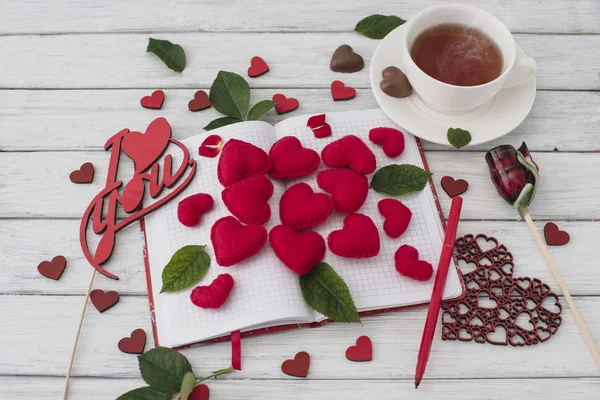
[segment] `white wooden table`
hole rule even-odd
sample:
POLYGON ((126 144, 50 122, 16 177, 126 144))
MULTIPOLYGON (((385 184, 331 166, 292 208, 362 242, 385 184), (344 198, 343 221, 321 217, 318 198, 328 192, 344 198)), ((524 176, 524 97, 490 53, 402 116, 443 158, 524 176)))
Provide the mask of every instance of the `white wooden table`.
MULTIPOLYGON (((378 42, 352 33, 356 21, 373 13, 394 14, 407 18, 436 1, 372 0, 337 1, 305 0, 299 5, 274 0, 234 1, 88 1, 60 0, 42 2, 1 0, 0 5, 0 325, 0 399, 59 399, 91 268, 82 257, 77 235, 79 220, 87 203, 102 187, 109 155, 101 149, 106 139, 122 128, 144 129, 155 116, 167 116, 177 139, 196 134, 218 114, 214 109, 192 114, 185 105, 197 89, 207 89, 220 69, 244 74, 251 56, 260 55, 270 64, 271 72, 251 82, 253 102, 279 92, 300 99, 300 113, 371 108, 377 106, 368 86, 368 69, 342 78, 359 91, 354 101, 332 103, 328 86, 338 76, 328 69, 330 55, 338 45, 348 43, 368 61, 378 42), (189 67, 179 76, 145 51, 149 36, 168 39, 185 47, 189 67), (69 266, 58 283, 39 276, 36 264, 57 254, 66 255, 69 266), (97 177, 92 185, 73 186, 67 175, 87 160, 95 164, 97 177), (165 89, 167 99, 161 111, 142 110, 138 99, 158 88, 165 89)), ((600 132, 600 1, 529 0, 523 1, 463 0, 495 14, 514 32, 518 44, 538 62, 538 94, 532 113, 515 132, 497 141, 460 152, 425 143, 426 153, 437 185, 444 174, 469 180, 460 232, 495 235, 515 254, 517 275, 539 277, 558 290, 524 222, 494 192, 482 155, 495 144, 527 142, 542 171, 541 189, 530 211, 540 226, 550 219, 571 233, 571 244, 551 250, 596 342, 600 346, 600 269, 597 252, 600 241, 600 132)), ((243 341, 243 371, 210 382, 211 399, 501 399, 600 399, 600 377, 568 309, 563 311, 563 324, 557 336, 538 346, 520 348, 442 341, 436 337, 425 381, 417 392, 413 386, 414 366, 426 309, 421 308, 364 319, 364 326, 333 325, 314 330, 297 330, 243 341), (360 334, 369 334, 374 344, 374 360, 369 364, 345 362, 344 349, 360 334), (282 375, 281 362, 302 349, 312 356, 309 379, 299 380, 282 375)), ((95 287, 120 291, 121 302, 104 315, 89 309, 74 367, 70 399, 111 399, 142 384, 135 357, 117 351, 117 340, 139 327, 151 331, 137 226, 122 231, 109 269, 121 277, 118 283, 99 276, 95 287)), ((184 351, 199 375, 230 365, 230 345, 223 343, 184 351)), ((443 211, 448 210, 448 196, 441 196, 443 211)), ((282 118, 270 111, 268 121, 275 122, 282 118)))

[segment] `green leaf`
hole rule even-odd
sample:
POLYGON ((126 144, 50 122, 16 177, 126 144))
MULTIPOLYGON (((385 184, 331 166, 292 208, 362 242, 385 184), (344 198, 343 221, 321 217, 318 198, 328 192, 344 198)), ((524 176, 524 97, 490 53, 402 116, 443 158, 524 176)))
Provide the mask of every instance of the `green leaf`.
POLYGON ((156 390, 173 394, 180 390, 184 377, 188 372, 192 372, 192 367, 186 357, 176 351, 163 347, 157 347, 138 356, 139 366, 143 380, 156 390))
POLYGON ((184 50, 180 45, 174 44, 167 40, 160 40, 149 38, 149 42, 147 48, 147 52, 153 53, 161 59, 166 64, 168 68, 180 73, 186 68, 186 56, 184 50))
POLYGON ((195 375, 191 372, 188 372, 184 377, 182 383, 180 391, 180 400, 187 400, 189 396, 193 390, 196 383, 196 379, 195 375))
POLYGON ((240 122, 243 122, 240 119, 232 117, 222 117, 212 121, 202 129, 204 129, 208 131, 228 125, 240 122))
POLYGON ((207 272, 211 262, 209 255, 205 251, 206 246, 192 245, 187 245, 176 251, 162 272, 162 286, 161 293, 166 292, 175 292, 184 289, 193 285, 200 281, 207 272))
POLYGON ((322 262, 315 266, 312 270, 305 274, 300 276, 300 285, 303 296, 307 304, 312 308, 318 312, 337 322, 359 323, 360 320, 350 292, 347 286, 343 280, 334 270, 331 266, 326 263, 322 262))
POLYGON ((459 128, 449 128, 447 132, 447 137, 448 141, 451 145, 457 149, 464 147, 471 142, 471 136, 470 132, 459 128))
POLYGON ((212 85, 210 91, 210 103, 216 110, 227 116, 233 117, 240 120, 244 120, 248 111, 250 98, 250 89, 248 84, 243 77, 232 72, 220 71, 212 85))
POLYGON ((130 391, 118 397, 117 400, 172 400, 172 394, 158 391, 150 387, 142 387, 130 391))
POLYGON ((374 190, 381 193, 385 193, 394 196, 403 195, 409 193, 423 190, 429 178, 432 174, 417 166, 405 164, 400 165, 392 164, 378 170, 373 177, 370 186, 374 190))
POLYGON ((405 23, 406 21, 396 16, 386 16, 378 14, 374 14, 363 19, 356 24, 355 31, 356 31, 372 39, 382 39, 390 32, 399 26, 405 23))
POLYGON ((247 120, 254 121, 252 120, 257 120, 264 114, 273 108, 278 102, 270 100, 262 100, 254 105, 252 109, 249 112, 247 116, 247 120))

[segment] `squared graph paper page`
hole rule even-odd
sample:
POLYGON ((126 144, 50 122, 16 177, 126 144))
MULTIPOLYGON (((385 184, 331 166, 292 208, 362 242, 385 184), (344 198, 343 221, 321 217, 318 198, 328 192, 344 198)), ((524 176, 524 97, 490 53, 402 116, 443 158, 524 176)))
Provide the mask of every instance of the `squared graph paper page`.
MULTIPOLYGON (((221 336, 240 329, 245 330, 288 323, 312 322, 315 318, 314 312, 305 304, 299 287, 297 275, 279 262, 267 242, 258 254, 243 262, 230 267, 221 267, 216 262, 210 239, 210 230, 216 220, 230 214, 221 200, 222 187, 217 178, 217 158, 198 157, 198 147, 207 135, 198 135, 183 141, 197 164, 196 174, 190 185, 175 199, 146 218, 146 235, 157 330, 160 345, 173 347, 221 336), (230 273, 236 282, 228 300, 219 310, 204 310, 192 304, 189 297, 193 287, 176 293, 160 293, 162 271, 174 253, 184 245, 207 245, 206 250, 212 260, 210 268, 199 284, 208 286, 219 274, 230 273), (180 200, 199 192, 211 194, 215 202, 213 209, 203 214, 201 222, 198 226, 191 228, 183 226, 177 219, 177 205, 180 200)), ((252 143, 268 152, 271 146, 276 140, 273 126, 263 122, 248 122, 228 126, 215 131, 225 142, 232 137, 252 143)), ((272 214, 270 221, 264 226, 268 231, 279 222, 279 201, 285 188, 281 181, 273 180, 274 192, 269 202, 272 214)), ((181 153, 173 152, 175 169, 181 162, 181 153)))
MULTIPOLYGON (((370 217, 378 228, 381 245, 380 253, 373 258, 355 259, 336 256, 328 249, 324 261, 331 265, 345 281, 349 287, 357 308, 362 311, 423 303, 430 301, 434 278, 426 282, 420 282, 400 275, 395 268, 394 254, 401 245, 408 244, 419 250, 419 257, 437 267, 443 242, 443 230, 431 188, 428 184, 423 191, 396 197, 412 211, 412 219, 406 232, 397 239, 389 238, 382 229, 384 219, 378 211, 377 204, 381 200, 392 196, 378 193, 371 189, 365 203, 357 212, 370 217)), ((295 136, 301 140, 303 146, 313 149, 320 153, 326 145, 344 136, 352 134, 361 138, 374 153, 377 160, 377 169, 392 164, 411 164, 424 168, 416 140, 411 134, 405 134, 405 150, 397 159, 391 159, 385 155, 380 146, 374 144, 368 139, 369 131, 376 127, 386 127, 399 128, 380 110, 345 112, 327 113, 326 121, 332 127, 332 136, 318 139, 306 125, 309 116, 292 117, 275 125, 277 139, 287 136, 295 136)), ((326 221, 313 229, 326 239, 330 232, 341 229, 345 215, 335 211, 326 221)), ((462 293, 462 286, 456 268, 450 268, 444 292, 444 299, 456 297, 462 293)), ((317 173, 328 168, 322 163, 318 170, 309 176, 287 182, 287 187, 302 181, 308 183, 315 191, 322 192, 316 181, 317 173)))

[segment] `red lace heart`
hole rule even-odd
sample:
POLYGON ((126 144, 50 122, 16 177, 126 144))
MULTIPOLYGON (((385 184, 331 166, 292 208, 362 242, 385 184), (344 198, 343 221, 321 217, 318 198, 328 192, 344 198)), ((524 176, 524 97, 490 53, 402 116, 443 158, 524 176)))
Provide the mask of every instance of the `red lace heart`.
POLYGON ((280 202, 280 217, 283 224, 288 226, 297 231, 316 226, 325 221, 332 213, 334 206, 334 202, 332 197, 323 193, 314 193, 311 187, 305 183, 298 183, 287 189, 282 196, 280 202))

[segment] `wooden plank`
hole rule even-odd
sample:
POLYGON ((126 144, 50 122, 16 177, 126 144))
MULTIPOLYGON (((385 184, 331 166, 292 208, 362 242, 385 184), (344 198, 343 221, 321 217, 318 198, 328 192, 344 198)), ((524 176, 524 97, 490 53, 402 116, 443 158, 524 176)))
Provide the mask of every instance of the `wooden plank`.
MULTIPOLYGON (((515 400, 530 400, 534 398, 560 399, 575 396, 577 400, 596 400, 600 386, 600 378, 563 378, 537 379, 431 380, 426 378, 419 390, 414 390, 414 384, 409 380, 366 380, 350 383, 344 380, 272 380, 267 382, 258 380, 242 380, 234 382, 220 379, 206 382, 210 389, 211 398, 238 400, 263 399, 287 399, 291 400, 328 399, 363 400, 371 397, 376 393, 378 399, 387 400, 413 400, 426 398, 430 400, 469 400, 496 399, 499 393, 504 398, 515 400)), ((0 377, 0 395, 7 399, 20 398, 58 398, 62 395, 63 379, 56 377, 0 377)), ((73 378, 69 398, 74 399, 103 400, 112 399, 131 389, 145 385, 141 379, 73 378)))
MULTIPOLYGON (((92 269, 82 255, 78 239, 79 222, 75 220, 5 220, 0 223, 0 243, 8 250, 3 256, 2 277, 0 287, 0 294, 27 294, 80 295, 86 292, 92 269), (37 273, 36 265, 43 260, 50 259, 59 253, 68 259, 67 269, 58 282, 43 278, 37 273)), ((600 224, 596 222, 572 222, 562 221, 559 226, 570 233, 572 240, 567 246, 553 247, 551 251, 564 279, 573 295, 600 295, 600 270, 597 266, 595 249, 600 240, 600 224)), ((497 221, 492 224, 486 221, 462 221, 459 227, 459 235, 483 233, 496 237, 510 249, 515 257, 516 275, 537 277, 545 281, 557 292, 558 288, 535 243, 524 221, 497 221)), ((146 285, 141 253, 141 242, 138 229, 139 225, 135 224, 119 234, 113 257, 105 266, 120 277, 120 281, 114 281, 99 275, 94 283, 96 288, 116 290, 122 294, 146 296, 146 285)), ((539 230, 544 226, 540 222, 539 230)))
MULTIPOLYGON (((375 376, 381 379, 409 379, 414 377, 414 366, 427 307, 419 307, 363 319, 363 325, 332 324, 316 329, 300 329, 243 339, 243 371, 235 374, 235 379, 294 379, 283 375, 280 370, 281 362, 302 349, 311 355, 311 379, 371 379, 375 376), (369 335, 374 344, 374 360, 367 365, 346 362, 344 351, 362 334, 369 335)), ((563 322, 557 335, 541 345, 519 348, 470 343, 442 341, 437 334, 428 367, 428 379, 471 378, 598 377, 598 372, 570 313, 566 309, 563 314, 563 322)), ((2 342, 0 349, 0 375, 64 375, 83 300, 82 296, 24 296, 0 295, 0 335, 2 342)), ((117 341, 139 327, 150 333, 150 322, 147 300, 140 297, 124 297, 117 306, 101 315, 92 307, 86 315, 73 372, 75 376, 138 378, 139 374, 137 359, 133 355, 121 353, 117 348, 117 341)), ((182 351, 202 373, 229 366, 231 362, 231 347, 228 342, 208 345, 182 351)), ((596 342, 600 344, 600 297, 579 297, 575 300, 596 342)), ((154 346, 150 336, 146 348, 154 346)))
MULTIPOLYGON (((256 88, 328 87, 335 78, 357 88, 369 88, 368 67, 359 73, 344 75, 330 71, 328 66, 332 52, 341 44, 348 43, 368 61, 379 42, 351 33, 325 33, 282 34, 278 33, 214 33, 132 34, 24 36, 0 36, 0 48, 11 49, 11 56, 0 63, 0 88, 186 88, 209 87, 220 69, 245 74, 251 57, 259 54, 270 64, 271 72, 250 82, 256 88), (188 68, 181 74, 174 73, 152 54, 145 52, 149 36, 168 39, 186 49, 188 68)), ((596 51, 600 45, 600 35, 545 35, 517 34, 514 39, 531 56, 538 61, 538 89, 561 89, 600 90, 600 52, 596 51)))
MULTIPOLYGON (((117 131, 125 127, 143 129, 155 116, 165 116, 173 126, 173 137, 183 139, 202 132, 202 128, 212 120, 221 116, 214 108, 194 114, 187 109, 187 103, 193 96, 195 89, 173 89, 166 91, 166 100, 161 110, 145 110, 139 104, 139 100, 151 90, 50 90, 46 91, 8 90, 0 92, 0 151, 76 150, 102 150, 106 140, 117 131)), ((600 92, 557 92, 539 91, 531 114, 513 133, 497 140, 471 148, 470 150, 487 150, 498 144, 509 143, 518 144, 525 139, 532 151, 596 151, 600 151, 600 143, 597 139, 597 128, 600 124, 600 115, 596 112, 600 107, 600 92)), ((377 103, 369 89, 359 89, 356 99, 345 102, 332 102, 328 89, 254 89, 252 93, 252 103, 271 98, 273 94, 279 91, 300 101, 300 108, 291 114, 279 115, 273 110, 263 118, 270 123, 276 123, 291 116, 328 111, 341 111, 378 108, 377 103)), ((425 148, 430 150, 449 148, 425 142, 425 148)))
MULTIPOLYGON (((10 2, 4 6, 0 19, 0 34, 29 33, 94 32, 199 31, 351 31, 359 20, 373 13, 396 14, 407 19, 425 7, 440 3, 434 0, 427 0, 418 2, 386 0, 378 1, 376 7, 368 0, 357 0, 347 4, 314 0, 298 2, 279 3, 268 0, 257 0, 252 2, 252 6, 240 8, 215 0, 205 0, 200 3, 188 2, 166 2, 158 0, 148 0, 142 5, 134 1, 103 0, 101 7, 90 8, 84 1, 53 1, 51 6, 43 6, 30 2, 10 2)), ((494 14, 513 31, 524 32, 598 32, 600 21, 597 4, 594 0, 579 0, 575 2, 544 2, 529 0, 520 2, 518 9, 509 4, 492 0, 466 0, 461 2, 475 6, 494 14)))
MULTIPOLYGON (((80 218, 87 205, 103 186, 108 162, 108 153, 94 151, 90 152, 65 152, 0 153, 0 177, 10 177, 0 192, 0 217, 23 218, 80 218), (95 165, 96 177, 93 184, 75 185, 68 179, 69 173, 88 160, 95 165)), ((600 195, 600 187, 593 185, 600 167, 600 153, 535 153, 533 156, 542 169, 542 180, 537 197, 531 209, 532 217, 540 219, 597 219, 600 215, 596 200, 600 195)), ((497 195, 490 179, 483 153, 479 152, 426 152, 438 193, 443 194, 438 184, 444 174, 465 179, 471 184, 463 209, 463 219, 517 219, 518 213, 497 195)), ((123 167, 119 172, 122 179, 129 179, 129 168, 123 167)), ((445 210, 450 200, 441 194, 440 199, 445 210)))

